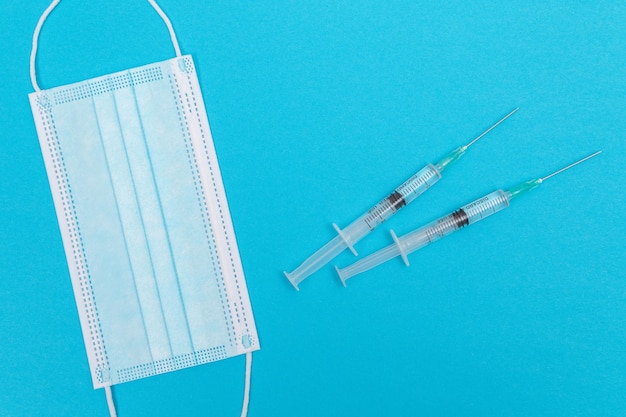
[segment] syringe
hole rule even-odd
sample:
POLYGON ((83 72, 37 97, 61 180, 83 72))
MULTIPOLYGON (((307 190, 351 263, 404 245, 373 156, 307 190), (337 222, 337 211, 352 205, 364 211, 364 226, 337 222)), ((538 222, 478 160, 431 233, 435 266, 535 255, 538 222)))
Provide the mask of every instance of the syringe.
POLYGON ((392 229, 391 233, 394 243, 342 269, 335 267, 344 286, 347 279, 366 271, 397 256, 401 256, 405 264, 409 265, 407 255, 463 227, 477 222, 509 206, 512 200, 542 184, 545 180, 589 159, 599 154, 600 150, 559 170, 542 178, 533 179, 520 184, 508 190, 497 190, 464 206, 450 214, 398 238, 392 229))
POLYGON ((338 235, 304 261, 299 267, 290 273, 284 272, 287 278, 298 291, 298 284, 329 262, 347 248, 351 250, 353 254, 357 255, 353 245, 404 206, 411 202, 439 180, 443 171, 462 156, 469 147, 509 117, 520 108, 515 108, 505 116, 467 144, 457 148, 451 152, 436 164, 429 164, 411 177, 393 191, 389 196, 382 200, 342 230, 336 224, 332 224, 338 235))

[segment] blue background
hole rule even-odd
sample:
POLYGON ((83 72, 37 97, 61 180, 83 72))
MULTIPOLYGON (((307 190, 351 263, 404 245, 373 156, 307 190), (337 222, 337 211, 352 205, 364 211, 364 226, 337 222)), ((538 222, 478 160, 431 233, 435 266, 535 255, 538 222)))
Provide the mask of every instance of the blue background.
MULTIPOLYGON (((347 1, 160 1, 173 22, 183 52, 194 55, 221 166, 262 345, 254 356, 250 416, 489 416, 626 416, 626 215, 624 194, 626 141, 626 3, 622 1, 347 1), (297 293, 283 276, 334 235, 331 222, 345 226, 416 171, 474 137, 517 105, 521 110, 479 142, 434 187, 356 246, 363 255, 390 243, 389 228, 401 235, 493 190, 544 175, 600 148, 604 154, 553 179, 514 203, 509 209, 409 256, 411 267, 396 259, 349 281, 344 289, 330 264, 301 284, 297 293)), ((103 391, 93 391, 60 235, 27 97, 31 90, 28 63, 32 32, 48 1, 2 2, 0 151, 0 416, 108 416, 103 391)), ((165 26, 146 1, 62 1, 43 28, 38 59, 39 83, 47 88, 170 58, 174 55, 165 26)), ((241 357, 115 386, 119 416, 235 416, 240 412, 245 359, 241 357)), ((335 260, 343 267, 355 259, 348 251, 335 260)))

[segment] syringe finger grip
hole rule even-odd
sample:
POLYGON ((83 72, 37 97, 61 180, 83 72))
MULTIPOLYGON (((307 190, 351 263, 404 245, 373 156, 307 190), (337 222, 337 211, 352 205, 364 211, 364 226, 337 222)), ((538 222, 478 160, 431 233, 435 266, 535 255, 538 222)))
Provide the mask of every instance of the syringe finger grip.
POLYGON ((406 266, 409 266, 409 263, 406 252, 405 252, 403 247, 397 236, 393 230, 390 230, 390 233, 397 247, 401 257, 406 266))
POLYGON ((355 256, 358 256, 358 254, 354 248, 352 244, 344 234, 342 230, 338 227, 336 223, 333 223, 332 225, 338 234, 345 243, 346 245, 355 256))

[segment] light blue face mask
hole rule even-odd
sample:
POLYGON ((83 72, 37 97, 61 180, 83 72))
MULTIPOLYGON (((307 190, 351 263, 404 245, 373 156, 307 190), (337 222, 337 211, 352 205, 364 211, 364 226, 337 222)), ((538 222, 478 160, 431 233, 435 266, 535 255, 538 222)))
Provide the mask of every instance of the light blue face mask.
POLYGON ((177 54, 177 58, 47 90, 40 90, 36 82, 35 61, 38 35, 44 20, 60 0, 55 0, 43 14, 35 31, 31 59, 31 77, 36 91, 29 96, 60 227, 78 309, 94 387, 106 389, 111 414, 115 415, 110 386, 116 384, 247 353, 246 395, 249 385, 251 352, 260 348, 236 241, 196 72, 191 56, 182 56, 169 20, 154 1, 149 0, 168 26, 177 54))

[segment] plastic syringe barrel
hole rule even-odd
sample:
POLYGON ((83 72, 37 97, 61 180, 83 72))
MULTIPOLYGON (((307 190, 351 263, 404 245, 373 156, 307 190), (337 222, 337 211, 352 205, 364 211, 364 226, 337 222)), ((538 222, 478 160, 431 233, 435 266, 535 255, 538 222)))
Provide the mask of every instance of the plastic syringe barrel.
POLYGON ((441 173, 431 164, 429 164, 419 171, 398 187, 388 196, 379 202, 364 214, 341 231, 352 246, 360 240, 379 225, 388 219, 400 209, 410 203, 433 185, 441 178, 441 173))
POLYGON ((353 245, 355 244, 400 209, 411 202, 434 184, 442 177, 435 165, 430 164, 419 171, 398 187, 389 195, 343 229, 339 229, 336 225, 332 225, 337 229, 338 235, 308 258, 296 269, 290 273, 283 273, 298 291, 298 284, 325 265, 347 248, 348 248, 356 255, 353 245))
POLYGON ((329 262, 347 248, 347 244, 341 235, 338 235, 304 261, 300 266, 290 273, 285 271, 284 273, 287 278, 298 291, 299 289, 298 284, 329 262))
POLYGON ((412 232, 400 237, 394 237, 394 243, 342 269, 336 268, 343 283, 351 277, 366 271, 394 257, 401 255, 408 266, 407 255, 463 227, 477 222, 509 206, 510 193, 501 190, 497 190, 464 206, 459 209, 412 232))

